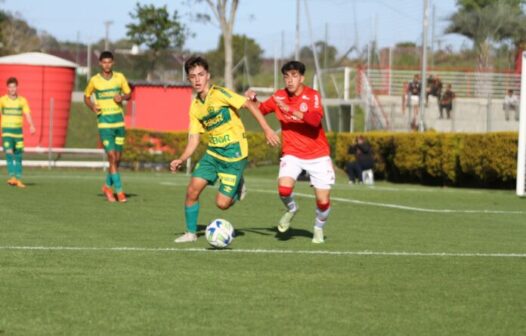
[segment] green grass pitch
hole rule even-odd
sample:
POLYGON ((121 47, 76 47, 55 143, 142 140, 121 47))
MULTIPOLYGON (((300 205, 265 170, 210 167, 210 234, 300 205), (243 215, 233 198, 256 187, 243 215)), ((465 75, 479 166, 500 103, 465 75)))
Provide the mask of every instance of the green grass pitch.
POLYGON ((188 176, 165 173, 123 173, 125 191, 130 194, 128 204, 107 204, 101 193, 103 172, 72 170, 25 170, 26 191, 0 184, 0 335, 420 335, 524 335, 526 331, 526 205, 510 191, 437 188, 379 183, 373 188, 362 186, 349 187, 341 175, 333 191, 332 213, 325 230, 326 243, 320 246, 311 244, 314 204, 308 183, 299 183, 296 192, 300 209, 289 236, 278 236, 274 227, 284 210, 276 194, 276 166, 247 170, 248 195, 246 199, 224 213, 213 205, 216 190, 210 187, 202 196, 199 222, 201 229, 213 218, 222 217, 232 222, 238 233, 229 251, 210 251, 203 235, 196 244, 176 246, 172 240, 184 230, 182 207, 188 176))

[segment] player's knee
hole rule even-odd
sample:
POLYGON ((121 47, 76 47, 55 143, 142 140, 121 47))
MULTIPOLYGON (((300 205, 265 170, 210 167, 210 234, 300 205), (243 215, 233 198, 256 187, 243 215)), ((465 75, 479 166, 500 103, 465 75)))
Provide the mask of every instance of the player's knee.
POLYGON ((217 199, 216 201, 216 205, 219 209, 224 210, 226 210, 230 208, 232 204, 232 201, 229 199, 217 199))
POLYGON ((279 187, 278 185, 278 192, 280 197, 289 197, 292 193, 293 189, 292 187, 284 186, 280 185, 279 187))

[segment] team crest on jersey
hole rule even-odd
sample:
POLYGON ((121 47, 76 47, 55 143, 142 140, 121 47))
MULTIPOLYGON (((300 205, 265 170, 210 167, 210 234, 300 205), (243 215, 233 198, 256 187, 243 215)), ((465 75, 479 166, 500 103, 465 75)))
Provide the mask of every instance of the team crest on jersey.
POLYGON ((299 110, 300 108, 300 111, 304 113, 308 111, 308 107, 307 103, 303 102, 300 105, 299 110))

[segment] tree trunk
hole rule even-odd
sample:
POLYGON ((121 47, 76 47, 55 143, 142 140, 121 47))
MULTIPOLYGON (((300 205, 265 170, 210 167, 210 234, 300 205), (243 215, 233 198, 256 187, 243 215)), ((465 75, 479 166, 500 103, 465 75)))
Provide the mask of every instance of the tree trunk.
POLYGON ((225 65, 224 74, 225 86, 230 89, 234 89, 234 83, 232 70, 233 68, 233 60, 232 39, 232 35, 231 31, 224 31, 223 38, 225 50, 224 49, 225 55, 225 65))

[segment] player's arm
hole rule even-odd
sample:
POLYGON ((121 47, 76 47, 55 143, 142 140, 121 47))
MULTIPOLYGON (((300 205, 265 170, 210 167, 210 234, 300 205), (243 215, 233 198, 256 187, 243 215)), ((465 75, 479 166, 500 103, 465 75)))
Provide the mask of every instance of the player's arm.
POLYGON ((323 109, 321 105, 321 99, 317 93, 314 97, 314 102, 310 107, 308 111, 304 112, 297 110, 291 111, 292 116, 296 119, 301 120, 306 124, 313 127, 317 127, 321 124, 321 120, 323 117, 323 109))
POLYGON ((131 97, 131 90, 127 81, 125 77, 123 76, 122 75, 121 93, 115 95, 114 97, 114 101, 117 103, 121 103, 122 101, 126 101, 130 99, 131 97))
POLYGON ((27 101, 28 100, 23 99, 22 102, 22 110, 25 117, 30 127, 30 133, 33 134, 37 131, 36 130, 31 116, 29 105, 27 101))
POLYGON ((268 124, 262 113, 260 111, 257 104, 250 100, 246 100, 242 107, 248 109, 257 121, 264 132, 266 137, 267 143, 273 146, 278 146, 280 143, 280 138, 272 129, 268 124))
POLYGON ((188 138, 188 142, 183 152, 180 156, 180 157, 172 161, 170 165, 170 170, 174 172, 176 172, 179 167, 194 153, 198 146, 200 142, 200 137, 199 133, 195 134, 189 134, 188 138))
POLYGON ((28 123, 30 127, 30 133, 33 134, 37 131, 36 130, 30 113, 24 113, 25 116, 28 123))
POLYGON ((87 87, 86 88, 84 94, 84 102, 89 109, 98 115, 102 112, 99 106, 91 100, 91 95, 92 95, 95 88, 93 83, 92 80, 90 80, 87 87))

